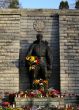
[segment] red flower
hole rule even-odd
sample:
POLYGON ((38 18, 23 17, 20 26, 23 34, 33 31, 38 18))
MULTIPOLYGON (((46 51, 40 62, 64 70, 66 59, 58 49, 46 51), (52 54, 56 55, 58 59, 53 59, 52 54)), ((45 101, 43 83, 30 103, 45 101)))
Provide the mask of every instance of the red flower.
POLYGON ((36 96, 37 95, 33 92, 30 92, 29 94, 29 98, 30 96, 31 98, 36 96))
POLYGON ((11 104, 8 102, 3 102, 2 105, 3 107, 7 107, 11 104))
POLYGON ((42 96, 46 97, 46 94, 44 90, 40 89, 38 90, 41 92, 42 96))
POLYGON ((59 94, 61 93, 57 90, 53 89, 52 91, 57 94, 59 94))
POLYGON ((36 64, 39 64, 39 60, 40 59, 36 58, 36 64))
POLYGON ((51 90, 49 90, 49 96, 56 97, 61 93, 57 90, 53 89, 51 90))

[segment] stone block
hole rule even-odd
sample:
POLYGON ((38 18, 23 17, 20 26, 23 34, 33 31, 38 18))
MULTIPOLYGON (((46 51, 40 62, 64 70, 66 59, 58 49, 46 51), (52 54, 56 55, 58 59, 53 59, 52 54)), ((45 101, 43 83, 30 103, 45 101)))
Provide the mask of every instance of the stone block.
POLYGON ((64 102, 63 100, 65 99, 61 98, 15 98, 17 108, 18 107, 20 107, 24 105, 30 104, 43 106, 47 105, 51 106, 52 105, 57 106, 65 103, 64 102))

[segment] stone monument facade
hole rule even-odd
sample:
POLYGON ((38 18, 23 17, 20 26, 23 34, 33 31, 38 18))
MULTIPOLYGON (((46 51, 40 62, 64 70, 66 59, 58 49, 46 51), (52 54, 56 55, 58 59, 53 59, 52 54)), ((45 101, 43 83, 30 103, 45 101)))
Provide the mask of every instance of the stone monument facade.
POLYGON ((39 26, 41 23, 41 25, 43 32, 42 32, 44 40, 47 40, 54 54, 53 55, 53 70, 52 75, 50 81, 50 87, 53 86, 53 87, 58 89, 60 85, 60 90, 63 91, 67 91, 74 94, 79 93, 79 10, 46 10, 42 9, 34 10, 27 10, 14 9, 16 10, 8 9, 3 9, 5 10, 0 10, 0 91, 13 91, 26 90, 29 86, 29 81, 26 73, 25 60, 26 53, 29 46, 36 38, 37 31, 35 30, 40 30, 39 26))

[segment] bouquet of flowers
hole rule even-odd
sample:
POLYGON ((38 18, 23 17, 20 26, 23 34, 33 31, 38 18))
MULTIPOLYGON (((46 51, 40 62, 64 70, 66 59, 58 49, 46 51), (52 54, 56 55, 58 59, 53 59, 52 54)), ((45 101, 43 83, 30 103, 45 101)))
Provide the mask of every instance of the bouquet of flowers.
POLYGON ((34 89, 40 89, 45 90, 48 86, 48 80, 39 79, 38 81, 37 79, 33 81, 33 85, 34 89))
POLYGON ((27 56, 26 59, 27 63, 29 67, 29 70, 34 70, 37 64, 38 65, 39 64, 39 60, 38 57, 34 56, 27 56))

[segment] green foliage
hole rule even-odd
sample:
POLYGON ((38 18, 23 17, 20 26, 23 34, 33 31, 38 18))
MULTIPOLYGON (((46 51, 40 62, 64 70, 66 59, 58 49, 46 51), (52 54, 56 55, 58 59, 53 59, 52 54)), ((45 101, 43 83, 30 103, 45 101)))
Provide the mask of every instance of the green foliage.
POLYGON ((9 8, 19 8, 19 1, 17 0, 12 0, 12 1, 9 6, 9 8))
POLYGON ((75 6, 76 9, 79 9, 79 1, 76 1, 75 6))
POLYGON ((59 7, 59 9, 69 9, 69 5, 67 1, 61 1, 59 7))
POLYGON ((0 107, 0 110, 24 110, 21 108, 19 108, 15 107, 17 108, 7 107, 0 107))

